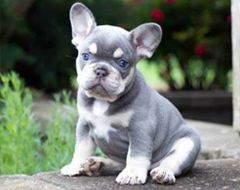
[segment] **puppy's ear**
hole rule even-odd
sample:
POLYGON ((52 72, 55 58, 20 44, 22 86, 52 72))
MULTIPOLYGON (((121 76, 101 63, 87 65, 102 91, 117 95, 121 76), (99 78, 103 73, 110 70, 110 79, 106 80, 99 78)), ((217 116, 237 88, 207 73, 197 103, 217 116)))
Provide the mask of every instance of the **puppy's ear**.
POLYGON ((83 38, 84 39, 96 26, 96 24, 95 19, 92 13, 86 6, 81 3, 76 3, 74 4, 73 4, 70 10, 70 19, 72 31, 72 42, 75 46, 79 45, 79 44, 83 38))
POLYGON ((158 24, 152 23, 145 23, 147 24, 143 24, 137 27, 130 32, 131 38, 133 45, 136 49, 136 51, 140 59, 143 58, 147 57, 150 58, 158 46, 161 40, 162 36, 162 32, 161 28, 158 24))

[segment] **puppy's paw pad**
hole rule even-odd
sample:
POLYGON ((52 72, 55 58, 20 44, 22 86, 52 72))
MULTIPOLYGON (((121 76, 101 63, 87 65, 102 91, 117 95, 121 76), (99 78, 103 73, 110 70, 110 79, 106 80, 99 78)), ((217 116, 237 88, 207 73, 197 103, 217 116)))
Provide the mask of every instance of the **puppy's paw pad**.
POLYGON ((88 176, 98 176, 99 174, 100 169, 103 163, 99 160, 97 160, 93 158, 91 158, 87 159, 81 166, 81 170, 80 168, 81 173, 82 173, 88 176))
POLYGON ((144 184, 146 182, 147 176, 146 172, 141 170, 131 168, 131 169, 126 168, 117 176, 116 181, 117 183, 122 185, 125 184, 132 184, 130 185, 139 184, 144 184))
POLYGON ((168 185, 173 184, 176 182, 176 179, 173 172, 169 170, 159 167, 158 167, 151 170, 150 174, 153 180, 160 184, 166 184, 164 185, 170 184, 168 185))
POLYGON ((64 175, 69 176, 73 176, 80 175, 80 172, 79 167, 78 167, 75 165, 70 163, 70 164, 67 165, 63 167, 60 171, 61 174, 64 175))

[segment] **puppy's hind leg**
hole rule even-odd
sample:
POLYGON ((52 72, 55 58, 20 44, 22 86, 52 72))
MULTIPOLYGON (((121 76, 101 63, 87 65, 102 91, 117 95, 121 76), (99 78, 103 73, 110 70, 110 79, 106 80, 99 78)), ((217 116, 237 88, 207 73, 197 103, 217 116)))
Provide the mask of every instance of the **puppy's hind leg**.
POLYGON ((200 148, 200 140, 198 136, 196 134, 196 138, 189 137, 185 137, 178 139, 169 152, 166 157, 163 158, 159 163, 160 163, 157 167, 152 169, 150 173, 151 176, 153 180, 160 184, 174 184, 176 181, 176 177, 192 168, 199 152, 200 148))
POLYGON ((93 156, 86 159, 86 161, 82 164, 81 168, 81 172, 83 175, 92 176, 98 176, 115 175, 119 173, 124 168, 124 164, 122 164, 111 159, 107 158, 93 156))

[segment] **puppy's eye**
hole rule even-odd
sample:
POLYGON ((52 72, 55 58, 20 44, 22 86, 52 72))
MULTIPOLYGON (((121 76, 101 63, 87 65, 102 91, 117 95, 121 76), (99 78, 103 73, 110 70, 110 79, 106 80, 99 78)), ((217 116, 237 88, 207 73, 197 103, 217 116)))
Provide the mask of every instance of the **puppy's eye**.
POLYGON ((90 57, 89 53, 82 53, 82 60, 87 61, 88 61, 90 57))
POLYGON ((129 65, 129 64, 126 60, 122 59, 119 59, 118 62, 118 64, 121 68, 126 69, 129 65))

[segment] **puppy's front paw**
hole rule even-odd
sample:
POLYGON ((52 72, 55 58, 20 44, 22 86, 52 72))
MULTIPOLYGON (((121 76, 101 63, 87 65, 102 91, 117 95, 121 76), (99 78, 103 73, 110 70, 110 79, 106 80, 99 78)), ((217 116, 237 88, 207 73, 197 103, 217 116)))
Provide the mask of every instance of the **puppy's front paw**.
POLYGON ((127 167, 117 176, 116 181, 116 182, 122 185, 123 184, 132 184, 130 185, 139 184, 144 184, 146 182, 147 176, 147 171, 142 169, 137 168, 133 168, 127 167))
POLYGON ((92 158, 90 158, 86 160, 81 166, 80 172, 85 175, 90 176, 96 176, 100 175, 100 169, 103 164, 100 159, 92 158))
POLYGON ((71 163, 63 167, 60 171, 60 172, 62 175, 73 176, 79 175, 81 174, 79 165, 73 164, 75 163, 71 163))
POLYGON ((156 168, 155 168, 152 170, 151 170, 150 174, 153 180, 160 184, 166 184, 164 185, 170 184, 168 185, 173 184, 176 182, 176 179, 173 172, 169 170, 162 168, 160 166, 156 168))

